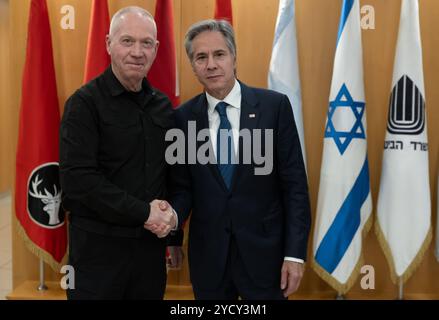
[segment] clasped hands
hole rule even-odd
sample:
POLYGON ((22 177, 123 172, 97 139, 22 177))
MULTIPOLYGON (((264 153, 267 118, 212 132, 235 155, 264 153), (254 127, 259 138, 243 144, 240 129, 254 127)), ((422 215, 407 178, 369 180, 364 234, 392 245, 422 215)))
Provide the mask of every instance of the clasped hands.
POLYGON ((150 214, 148 220, 144 224, 144 228, 154 233, 160 238, 166 237, 169 233, 169 232, 175 228, 177 223, 175 214, 171 206, 167 201, 163 200, 159 200, 155 199, 150 204, 150 214))

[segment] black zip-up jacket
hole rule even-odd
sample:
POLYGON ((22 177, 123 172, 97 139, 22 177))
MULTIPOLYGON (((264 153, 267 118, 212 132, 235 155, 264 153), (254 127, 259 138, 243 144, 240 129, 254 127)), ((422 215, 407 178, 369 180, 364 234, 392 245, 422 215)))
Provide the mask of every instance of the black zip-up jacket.
POLYGON ((165 199, 168 168, 165 159, 165 150, 167 146, 165 136, 167 129, 174 127, 174 115, 171 103, 165 95, 149 85, 145 78, 142 83, 142 90, 138 93, 128 92, 117 79, 109 67, 104 73, 75 92, 66 102, 60 129, 60 176, 63 193, 63 208, 70 212, 71 223, 92 232, 124 237, 139 237, 147 231, 142 227, 149 216, 150 202, 155 199, 165 199))

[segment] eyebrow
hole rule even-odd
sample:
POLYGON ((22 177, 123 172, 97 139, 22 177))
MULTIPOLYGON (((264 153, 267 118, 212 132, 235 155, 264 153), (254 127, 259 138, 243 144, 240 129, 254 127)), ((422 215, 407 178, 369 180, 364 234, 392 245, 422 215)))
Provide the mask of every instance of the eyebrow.
MULTIPOLYGON (((216 49, 218 50, 214 50, 213 53, 213 54, 227 52, 227 50, 223 49, 216 49)), ((201 55, 206 55, 208 54, 204 51, 196 53, 195 54, 194 56, 197 57, 201 55)))

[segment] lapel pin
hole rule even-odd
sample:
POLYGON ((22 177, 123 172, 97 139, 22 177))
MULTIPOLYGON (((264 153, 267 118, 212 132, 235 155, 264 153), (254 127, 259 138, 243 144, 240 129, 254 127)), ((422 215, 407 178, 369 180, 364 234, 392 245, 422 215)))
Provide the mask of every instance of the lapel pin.
POLYGON ((253 113, 251 114, 249 114, 249 118, 255 118, 256 115, 253 113))

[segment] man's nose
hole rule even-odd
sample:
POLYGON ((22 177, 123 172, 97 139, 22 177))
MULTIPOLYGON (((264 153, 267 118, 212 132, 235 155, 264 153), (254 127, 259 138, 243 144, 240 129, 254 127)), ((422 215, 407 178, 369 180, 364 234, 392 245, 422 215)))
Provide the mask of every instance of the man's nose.
POLYGON ((213 56, 214 55, 209 55, 207 59, 207 69, 211 70, 216 68, 217 66, 217 64, 213 56))
POLYGON ((134 57, 141 57, 142 55, 142 48, 140 43, 139 42, 135 42, 131 48, 130 54, 134 57))

